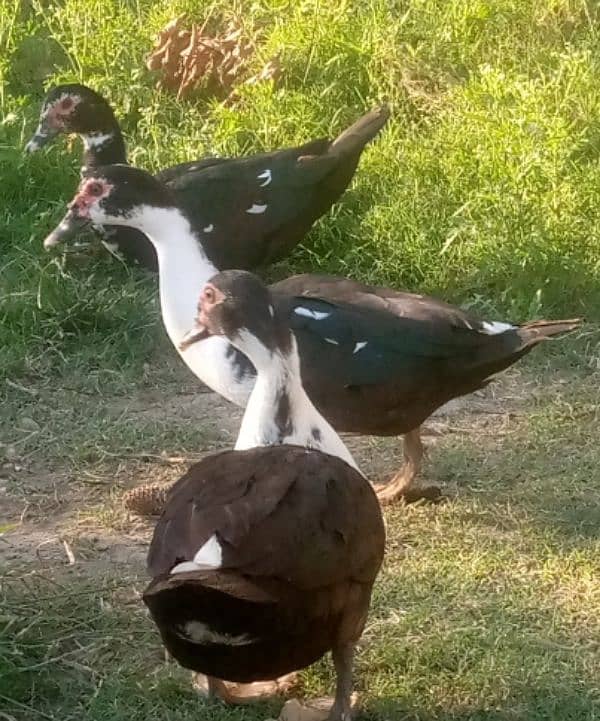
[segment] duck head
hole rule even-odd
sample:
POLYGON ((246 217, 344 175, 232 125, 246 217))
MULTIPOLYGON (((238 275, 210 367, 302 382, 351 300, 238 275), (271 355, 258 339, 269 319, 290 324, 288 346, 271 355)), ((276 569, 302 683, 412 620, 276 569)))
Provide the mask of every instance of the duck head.
POLYGON ((153 211, 157 209, 173 209, 177 205, 170 190, 148 173, 128 165, 112 165, 83 170, 80 184, 66 214, 56 228, 44 239, 44 246, 47 250, 69 240, 85 225, 124 225, 144 230, 146 223, 151 222, 153 211))
POLYGON ((120 134, 113 111, 105 99, 93 90, 81 84, 64 84, 51 89, 45 97, 40 114, 39 123, 34 134, 25 147, 26 152, 36 152, 59 134, 77 133, 83 136, 86 145, 100 144, 113 138, 116 133, 120 134))
POLYGON ((253 361, 257 360, 257 348, 261 347, 261 353, 271 354, 278 351, 284 354, 289 353, 292 341, 291 332, 288 325, 276 312, 271 293, 258 277, 249 272, 237 270, 228 270, 217 274, 206 284, 201 292, 195 326, 186 334, 180 344, 182 352, 193 344, 213 335, 225 336, 235 346, 253 361))

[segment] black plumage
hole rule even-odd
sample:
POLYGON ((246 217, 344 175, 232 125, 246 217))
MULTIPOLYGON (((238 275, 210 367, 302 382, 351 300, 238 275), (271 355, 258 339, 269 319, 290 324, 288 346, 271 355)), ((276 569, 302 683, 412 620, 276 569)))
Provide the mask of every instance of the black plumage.
POLYGON ((424 451, 420 436, 420 425, 435 411, 450 400, 483 388, 499 373, 515 363, 541 342, 577 328, 581 320, 537 321, 507 328, 502 332, 491 333, 489 325, 473 314, 434 298, 362 284, 348 279, 328 276, 298 275, 284 280, 271 286, 278 312, 285 314, 297 339, 304 387, 312 401, 337 431, 388 436, 404 434, 404 467, 385 485, 377 488, 380 502, 392 502, 401 497, 408 501, 424 498, 435 499, 441 494, 436 486, 416 488, 414 482, 420 470, 424 451), (316 317, 297 313, 298 308, 308 310, 316 317))
POLYGON ((510 366, 545 338, 574 329, 581 321, 542 321, 509 328, 500 333, 490 333, 477 316, 433 298, 326 276, 302 275, 289 278, 271 286, 278 311, 285 314, 297 339, 300 353, 303 383, 313 402, 339 431, 394 435, 415 429, 436 409, 451 399, 474 391, 486 385, 493 375, 510 366), (319 314, 319 319, 297 314, 298 307, 319 314))
MULTIPOLYGON (((324 139, 316 140, 299 147, 239 158, 209 158, 177 165, 159 172, 155 177, 172 189, 179 204, 187 210, 195 231, 202 235, 208 257, 220 268, 253 268, 286 256, 302 239, 316 220, 336 202, 351 181, 365 145, 378 133, 389 117, 388 108, 381 107, 366 114, 334 140, 324 139)), ((78 133, 97 140, 109 135, 106 140, 89 145, 84 152, 83 165, 89 168, 127 162, 125 145, 119 125, 109 104, 102 96, 82 84, 60 85, 48 93, 43 104, 38 129, 27 147, 35 149, 60 133, 78 133), (60 108, 64 102, 71 103, 67 108, 60 108)), ((130 228, 114 227, 106 235, 106 240, 117 245, 124 256, 154 270, 158 267, 154 248, 142 232, 130 228)))

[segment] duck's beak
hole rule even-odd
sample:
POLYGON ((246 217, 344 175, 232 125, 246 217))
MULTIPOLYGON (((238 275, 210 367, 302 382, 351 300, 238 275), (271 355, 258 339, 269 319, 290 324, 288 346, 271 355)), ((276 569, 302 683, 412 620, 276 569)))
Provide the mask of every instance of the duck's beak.
POLYGON ((179 351, 186 351, 190 346, 211 336, 211 334, 207 327, 201 323, 197 321, 194 327, 185 334, 179 344, 179 351))
POLYGON ((52 129, 40 123, 40 124, 34 134, 25 146, 25 153, 32 153, 37 151, 43 147, 58 134, 58 130, 52 129))
POLYGON ((57 226, 45 239, 43 243, 45 249, 49 250, 54 247, 67 242, 74 236, 84 227, 91 222, 89 218, 80 216, 77 212, 77 208, 71 208, 66 214, 57 226))

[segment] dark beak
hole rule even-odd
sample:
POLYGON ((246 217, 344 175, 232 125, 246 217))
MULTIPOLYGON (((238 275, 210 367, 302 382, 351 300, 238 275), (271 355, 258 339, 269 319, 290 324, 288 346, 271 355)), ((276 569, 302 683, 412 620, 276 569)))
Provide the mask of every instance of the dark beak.
POLYGON ((91 222, 88 218, 78 216, 76 208, 71 208, 66 214, 57 226, 45 239, 43 244, 46 251, 56 246, 67 242, 83 228, 91 222))
POLYGON ((198 322, 196 322, 195 326, 186 333, 179 344, 179 350, 183 351, 187 350, 190 346, 211 336, 210 332, 206 326, 198 322))
POLYGON ((57 135, 59 131, 43 126, 45 125, 40 124, 35 133, 25 146, 25 153, 32 153, 37 151, 43 147, 57 135))

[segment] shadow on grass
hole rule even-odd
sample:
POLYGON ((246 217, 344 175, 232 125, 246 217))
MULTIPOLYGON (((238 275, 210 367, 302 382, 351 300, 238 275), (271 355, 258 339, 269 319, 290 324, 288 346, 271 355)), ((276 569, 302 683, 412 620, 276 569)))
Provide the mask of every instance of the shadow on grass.
POLYGON ((105 568, 95 577, 95 564, 80 564, 79 568, 58 566, 40 573, 30 570, 5 576, 0 589, 0 707, 10 714, 7 718, 23 721, 36 719, 92 721, 165 721, 226 721, 230 720, 258 721, 277 714, 278 704, 267 703, 248 709, 231 708, 202 698, 191 687, 189 673, 173 662, 166 662, 158 634, 147 613, 139 595, 146 582, 124 564, 117 564, 110 575, 105 568))
POLYGON ((481 708, 473 707, 457 710, 438 709, 433 711, 425 711, 392 698, 383 698, 372 701, 365 711, 363 718, 370 721, 531 721, 594 721, 600 708, 597 688, 584 686, 579 679, 574 677, 546 688, 542 687, 526 689, 523 694, 508 699, 494 708, 481 708))
POLYGON ((588 544, 599 539, 600 519, 600 479, 597 472, 600 450, 577 448, 578 439, 574 437, 570 449, 568 445, 561 454, 548 453, 548 446, 541 442, 535 449, 516 447, 507 454, 498 451, 494 459, 474 453, 468 464, 472 470, 470 479, 462 472, 443 473, 445 483, 449 479, 469 485, 471 490, 462 488, 458 493, 462 499, 481 498, 481 507, 472 515, 467 512, 469 522, 491 529, 523 531, 554 543, 558 542, 565 548, 588 544), (478 495, 485 482, 485 498, 478 495))

